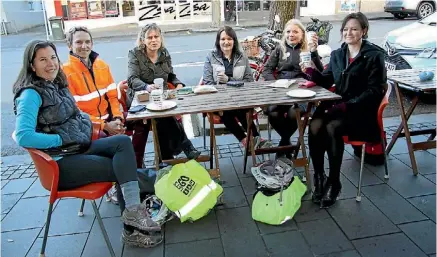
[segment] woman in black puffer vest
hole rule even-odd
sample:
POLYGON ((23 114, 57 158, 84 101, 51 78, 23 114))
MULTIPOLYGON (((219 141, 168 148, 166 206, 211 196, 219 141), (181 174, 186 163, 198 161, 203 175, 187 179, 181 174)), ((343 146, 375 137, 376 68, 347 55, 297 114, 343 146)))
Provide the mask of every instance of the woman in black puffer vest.
MULTIPOLYGON (((13 87, 14 97, 14 109, 16 116, 16 122, 15 139, 20 146, 27 148, 36 148, 49 154, 57 162, 59 169, 59 175, 58 190, 66 190, 97 182, 116 182, 120 185, 125 203, 121 218, 127 229, 131 226, 130 234, 134 233, 134 229, 145 230, 160 230, 160 228, 146 213, 145 207, 140 204, 140 193, 137 178, 135 157, 130 138, 124 135, 119 135, 91 141, 92 133, 92 124, 89 116, 79 110, 69 90, 66 78, 60 67, 60 62, 54 44, 46 41, 34 40, 27 45, 24 53, 23 66, 13 87)), ((129 231, 124 230, 123 236, 124 241, 129 241, 129 231)))

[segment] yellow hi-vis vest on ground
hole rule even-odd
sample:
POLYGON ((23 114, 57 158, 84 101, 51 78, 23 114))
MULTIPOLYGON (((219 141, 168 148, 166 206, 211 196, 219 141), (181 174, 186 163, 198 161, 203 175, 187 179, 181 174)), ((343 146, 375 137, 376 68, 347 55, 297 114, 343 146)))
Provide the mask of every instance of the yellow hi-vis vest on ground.
POLYGON ((169 172, 161 177, 159 179, 155 184, 155 194, 166 206, 180 218, 181 222, 184 222, 188 220, 193 221, 197 220, 203 217, 216 205, 218 197, 222 194, 223 188, 211 179, 209 174, 204 167, 194 160, 173 166, 169 172))

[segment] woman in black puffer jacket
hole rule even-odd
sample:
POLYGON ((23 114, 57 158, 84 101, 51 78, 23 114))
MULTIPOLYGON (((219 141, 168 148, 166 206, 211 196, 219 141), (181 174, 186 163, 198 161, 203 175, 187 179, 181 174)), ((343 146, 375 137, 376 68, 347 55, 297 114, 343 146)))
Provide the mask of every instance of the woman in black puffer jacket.
MULTIPOLYGON (((301 22, 295 18, 286 23, 282 39, 279 47, 274 50, 265 66, 262 74, 265 80, 305 78, 307 78, 307 74, 303 73, 299 65, 300 61, 300 53, 303 51, 310 51, 312 60, 318 69, 323 70, 323 66, 317 52, 317 43, 318 39, 315 35, 312 40, 311 50, 308 47, 305 28, 301 22), (277 73, 276 78, 273 73, 277 73)), ((290 139, 297 129, 296 112, 294 106, 288 105, 274 105, 268 107, 266 112, 268 116, 269 122, 281 137, 279 146, 286 146, 291 144, 290 139)), ((279 153, 278 157, 285 154, 289 158, 291 157, 289 153, 279 153)), ((300 106, 300 110, 304 112, 305 106, 300 106)))
POLYGON ((347 135, 349 139, 355 141, 380 142, 380 131, 377 121, 377 113, 379 105, 383 97, 386 86, 386 71, 384 62, 385 54, 384 50, 366 40, 368 34, 369 24, 366 16, 359 12, 350 14, 344 18, 341 28, 342 37, 344 42, 340 48, 332 52, 328 68, 321 73, 315 69, 311 68, 306 69, 302 68, 316 84, 329 89, 335 83, 335 93, 342 95, 342 100, 324 102, 318 107, 313 115, 309 131, 309 150, 315 171, 314 180, 315 188, 312 200, 324 209, 334 204, 341 190, 340 171, 344 149, 343 135, 347 135), (324 153, 328 152, 329 166, 329 179, 326 178, 324 168, 324 153))

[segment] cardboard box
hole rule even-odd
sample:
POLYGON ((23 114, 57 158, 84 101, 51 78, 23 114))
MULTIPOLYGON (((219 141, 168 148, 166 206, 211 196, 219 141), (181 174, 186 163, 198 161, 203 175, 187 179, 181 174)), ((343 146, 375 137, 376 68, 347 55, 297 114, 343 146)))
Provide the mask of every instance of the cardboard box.
POLYGON ((137 93, 137 98, 139 102, 144 102, 149 101, 149 93, 146 91, 141 91, 137 93))

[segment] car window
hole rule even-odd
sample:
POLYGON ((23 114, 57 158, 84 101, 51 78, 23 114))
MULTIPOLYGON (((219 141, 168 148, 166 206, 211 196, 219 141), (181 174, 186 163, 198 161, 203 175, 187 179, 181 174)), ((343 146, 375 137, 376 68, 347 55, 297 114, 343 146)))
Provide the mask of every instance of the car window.
POLYGON ((436 26, 437 20, 437 12, 434 12, 434 13, 419 21, 419 23, 431 25, 436 26))

